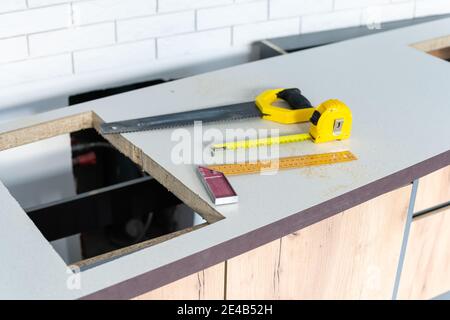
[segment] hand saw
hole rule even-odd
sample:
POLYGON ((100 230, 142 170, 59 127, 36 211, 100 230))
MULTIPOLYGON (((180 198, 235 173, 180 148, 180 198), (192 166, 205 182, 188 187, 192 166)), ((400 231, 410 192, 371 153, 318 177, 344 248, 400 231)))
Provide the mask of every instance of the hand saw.
POLYGON ((112 134, 142 131, 193 125, 195 121, 201 121, 207 123, 225 121, 231 121, 252 118, 262 118, 268 120, 286 124, 305 122, 309 121, 315 110, 307 98, 302 95, 300 90, 296 88, 288 89, 274 89, 265 91, 256 97, 255 101, 247 102, 224 106, 203 109, 170 114, 142 118, 108 123, 103 123, 100 127, 101 134, 112 134), (288 104, 290 108, 284 108, 273 105, 278 100, 284 100, 288 104))

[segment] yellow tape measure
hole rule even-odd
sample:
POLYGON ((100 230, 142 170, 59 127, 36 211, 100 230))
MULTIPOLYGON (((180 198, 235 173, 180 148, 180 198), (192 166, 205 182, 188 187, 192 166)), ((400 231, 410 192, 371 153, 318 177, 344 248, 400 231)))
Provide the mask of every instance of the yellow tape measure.
POLYGON ((309 133, 303 133, 301 134, 297 134, 281 136, 265 138, 257 139, 253 139, 230 142, 220 144, 216 144, 211 147, 213 151, 222 150, 235 150, 239 148, 251 148, 271 145, 274 144, 284 144, 304 141, 313 139, 309 133))
POLYGON ((286 157, 273 160, 261 161, 245 163, 216 165, 208 166, 209 169, 221 172, 227 175, 236 175, 260 173, 260 172, 299 168, 311 166, 324 165, 345 162, 357 160, 357 157, 349 151, 344 151, 340 152, 336 152, 320 154, 303 155, 301 156, 286 157))

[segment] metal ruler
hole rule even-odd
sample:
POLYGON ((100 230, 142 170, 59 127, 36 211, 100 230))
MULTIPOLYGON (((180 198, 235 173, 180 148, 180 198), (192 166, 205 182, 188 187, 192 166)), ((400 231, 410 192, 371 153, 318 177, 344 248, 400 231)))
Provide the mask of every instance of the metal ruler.
POLYGON ((298 168, 313 166, 332 164, 357 160, 357 157, 349 151, 340 151, 342 152, 337 152, 287 157, 271 160, 233 164, 213 165, 206 168, 221 172, 226 175, 234 175, 253 174, 268 171, 273 171, 298 168))
POLYGON ((299 142, 313 139, 309 133, 302 133, 300 134, 296 134, 281 136, 264 138, 256 139, 252 139, 230 142, 219 144, 215 144, 211 146, 213 151, 222 150, 234 150, 240 148, 245 148, 243 149, 258 147, 273 145, 278 144, 285 144, 299 142))

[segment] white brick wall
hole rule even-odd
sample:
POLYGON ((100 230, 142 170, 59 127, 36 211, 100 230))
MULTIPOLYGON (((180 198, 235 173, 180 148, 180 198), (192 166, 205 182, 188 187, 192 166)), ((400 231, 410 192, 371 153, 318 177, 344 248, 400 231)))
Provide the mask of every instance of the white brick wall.
MULTIPOLYGON (((65 3, 71 2, 71 1, 72 0, 26 0, 30 8, 42 6, 46 6, 51 5, 65 3)), ((78 0, 74 0, 73 2, 77 1, 78 0)))
POLYGON ((74 78, 81 75, 85 78, 100 72, 114 72, 132 67, 137 70, 143 65, 148 70, 159 70, 154 74, 163 74, 164 68, 174 70, 185 61, 199 61, 208 56, 212 60, 234 55, 238 52, 250 59, 250 44, 261 39, 372 23, 412 18, 418 16, 450 13, 450 0, 0 0, 0 87, 10 86, 59 77, 74 78))
POLYGON ((113 22, 112 22, 79 27, 72 27, 67 29, 35 34, 29 36, 29 45, 30 55, 35 56, 51 55, 56 53, 69 52, 78 50, 104 46, 113 44, 115 41, 115 26, 113 22))
POLYGON ((71 60, 70 54, 64 54, 66 55, 53 56, 36 59, 32 59, 0 65, 0 86, 11 86, 23 83, 41 80, 63 76, 67 76, 72 73, 71 60))
POLYGON ((260 21, 267 20, 268 10, 267 1, 265 0, 253 1, 248 3, 236 4, 212 8, 200 9, 197 12, 197 27, 201 30, 243 24, 247 24, 260 21))
POLYGON ((158 52, 158 58, 164 58, 178 56, 188 55, 196 53, 200 53, 203 51, 209 51, 225 49, 231 46, 231 31, 228 29, 218 29, 214 30, 192 33, 176 36, 162 38, 157 40, 158 52))
POLYGON ((212 7, 231 4, 235 1, 232 0, 158 0, 158 12, 178 11, 192 9, 197 9, 205 7, 212 7))
POLYGON ((156 9, 156 0, 93 0, 89 1, 79 1, 72 4, 74 24, 89 24, 106 21, 112 21, 120 19, 149 15, 155 13, 156 9))
POLYGON ((233 40, 233 45, 240 45, 249 44, 258 40, 261 39, 278 37, 296 34, 298 34, 300 29, 300 19, 296 18, 292 18, 288 19, 284 19, 268 21, 250 24, 240 25, 234 27, 233 32, 234 35, 233 40))
POLYGON ((27 8, 26 0, 3 0, 1 1, 0 2, 0 13, 13 11, 25 9, 27 8))
POLYGON ((0 40, 0 63, 5 63, 25 59, 27 58, 28 54, 27 38, 24 35, 19 37, 9 38, 8 39, 0 40))
POLYGON ((55 29, 69 27, 71 23, 71 14, 69 5, 59 5, 55 6, 14 12, 0 15, 0 39, 2 38, 39 32, 55 29))
POLYGON ((297 16, 302 16, 310 14, 330 12, 333 10, 333 0, 298 0, 294 1, 290 0, 270 0, 270 18, 277 18, 297 16))
POLYGON ((195 32, 195 11, 189 10, 190 11, 185 11, 168 14, 163 14, 133 19, 123 20, 117 22, 117 32, 119 41, 134 41, 149 38, 153 38, 179 34, 182 33, 195 32))
POLYGON ((335 0, 335 9, 338 10, 344 9, 361 8, 366 8, 371 6, 375 6, 379 5, 388 4, 392 1, 388 0, 335 0))
POLYGON ((450 12, 450 1, 448 0, 416 0, 416 15, 419 16, 425 16, 430 15, 439 14, 442 12, 450 12))
POLYGON ((74 58, 74 71, 82 73, 82 72, 129 66, 143 64, 155 59, 155 40, 149 40, 100 48, 75 52, 73 56, 74 58))
POLYGON ((303 33, 307 33, 316 31, 320 31, 332 29, 342 28, 351 26, 360 25, 362 16, 360 10, 350 9, 351 10, 346 10, 323 13, 304 16, 301 20, 301 30, 303 33))

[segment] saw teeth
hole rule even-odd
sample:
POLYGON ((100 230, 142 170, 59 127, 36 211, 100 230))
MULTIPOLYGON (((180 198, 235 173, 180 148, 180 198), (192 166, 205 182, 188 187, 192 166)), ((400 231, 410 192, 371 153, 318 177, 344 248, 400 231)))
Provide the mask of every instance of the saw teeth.
MULTIPOLYGON (((187 123, 178 123, 180 124, 175 123, 171 125, 163 126, 156 126, 147 128, 119 129, 114 132, 111 132, 111 134, 117 134, 132 133, 149 131, 160 130, 170 129, 182 127, 192 127, 194 124, 191 122, 187 123)), ((203 121, 203 123, 207 124, 211 124, 226 123, 235 121, 251 119, 258 118, 257 116, 248 116, 244 117, 240 117, 232 118, 225 120, 207 121, 203 121)), ((197 121, 201 121, 203 120, 199 120, 197 121)))

